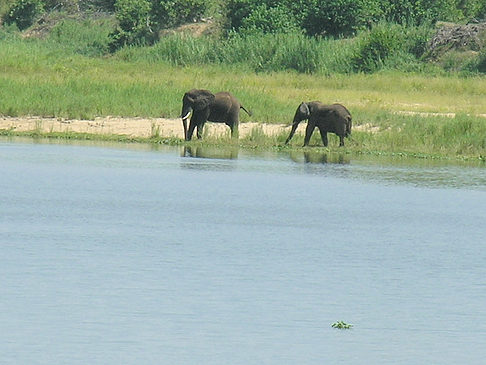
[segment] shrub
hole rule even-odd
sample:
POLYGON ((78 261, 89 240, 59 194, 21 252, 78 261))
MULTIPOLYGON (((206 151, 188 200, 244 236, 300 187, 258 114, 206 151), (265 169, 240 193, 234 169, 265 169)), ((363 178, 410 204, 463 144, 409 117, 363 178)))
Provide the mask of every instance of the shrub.
POLYGON ((417 25, 432 24, 438 20, 451 21, 467 20, 486 16, 486 3, 482 0, 432 0, 428 1, 420 0, 328 0, 324 1, 314 0, 229 0, 224 6, 224 13, 225 19, 223 27, 226 31, 238 31, 243 28, 251 28, 262 29, 269 34, 280 27, 272 25, 270 19, 276 20, 274 24, 282 22, 291 23, 312 36, 318 35, 333 36, 349 36, 361 30, 371 27, 381 21, 386 21, 410 26, 417 25))
POLYGON ((157 1, 153 1, 153 4, 151 14, 153 21, 157 26, 159 28, 166 28, 201 19, 207 11, 208 4, 208 0, 161 0, 157 1))
POLYGON ((252 28, 260 29, 267 33, 274 33, 280 29, 295 32, 296 29, 303 30, 310 35, 330 35, 335 36, 351 34, 380 18, 381 11, 379 7, 380 0, 329 0, 324 2, 316 0, 299 0, 295 1, 287 0, 280 1, 272 0, 230 0, 225 7, 226 22, 223 27, 228 31, 233 30, 238 31, 243 28, 252 28))
POLYGON ((403 35, 404 27, 397 25, 391 25, 383 23, 372 28, 371 31, 365 33, 356 54, 353 58, 354 67, 356 71, 368 72, 372 72, 376 71, 384 65, 385 61, 389 56, 402 50, 404 43, 403 35))
POLYGON ((427 25, 420 25, 418 26, 408 26, 404 28, 405 49, 416 57, 419 58, 423 56, 427 52, 428 48, 428 44, 433 35, 434 29, 427 25))
POLYGON ((266 33, 294 33, 298 31, 299 27, 286 7, 279 5, 272 7, 267 6, 264 3, 257 6, 247 17, 242 20, 242 25, 240 30, 247 33, 259 32, 266 33))
POLYGON ((420 0, 385 0, 382 6, 386 20, 389 21, 401 24, 416 25, 435 22, 439 20, 447 21, 452 21, 459 20, 462 16, 456 5, 457 0, 430 0, 426 1, 420 0))
POLYGON ((242 25, 245 18, 246 18, 251 14, 252 10, 263 2, 256 0, 228 0, 224 7, 224 21, 223 28, 228 32, 234 31, 238 31, 242 25))
POLYGON ((84 1, 76 0, 43 0, 44 7, 46 11, 56 10, 59 11, 64 11, 70 13, 74 13, 80 11, 80 3, 84 3, 84 1))
POLYGON ((370 25, 381 17, 381 12, 378 0, 332 0, 330 1, 317 1, 308 9, 304 25, 306 32, 310 35, 326 35, 337 36, 350 35, 370 25))
POLYGON ((479 54, 477 66, 477 70, 482 73, 486 73, 486 49, 479 54))
POLYGON ((19 29, 22 30, 27 28, 31 26, 36 20, 44 11, 43 2, 40 0, 16 0, 5 15, 3 20, 4 20, 6 24, 16 24, 19 29))
POLYGON ((92 10, 96 11, 113 12, 115 11, 115 6, 116 0, 84 0, 79 2, 79 5, 82 10, 92 10))
POLYGON ((459 1, 457 6, 460 11, 465 19, 480 18, 486 14, 482 13, 486 8, 486 3, 482 0, 463 0, 459 1))
POLYGON ((116 17, 119 23, 118 28, 112 33, 110 35, 111 40, 110 47, 112 51, 117 49, 126 45, 141 45, 152 44, 157 38, 157 33, 152 30, 150 20, 151 3, 150 0, 117 0, 115 4, 116 12, 116 17))

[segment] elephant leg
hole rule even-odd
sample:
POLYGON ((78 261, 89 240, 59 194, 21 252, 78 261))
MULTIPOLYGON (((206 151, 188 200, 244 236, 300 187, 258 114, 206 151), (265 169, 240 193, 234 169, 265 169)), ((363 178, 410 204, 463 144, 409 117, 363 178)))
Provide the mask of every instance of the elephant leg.
POLYGON ((189 125, 188 131, 187 132, 186 141, 190 141, 192 138, 193 133, 196 126, 194 122, 193 124, 192 120, 189 125))
POLYGON ((194 112, 191 118, 188 133, 186 140, 191 140, 194 132, 194 128, 195 130, 197 126, 197 137, 198 139, 202 138, 202 134, 203 128, 204 125, 207 120, 209 113, 209 109, 204 110, 196 114, 195 112, 194 112))
POLYGON ((239 131, 238 130, 238 122, 227 122, 226 124, 230 129, 231 133, 231 137, 234 138, 238 138, 239 131))
POLYGON ((190 141, 192 138, 194 131, 196 128, 197 127, 199 132, 199 124, 197 115, 194 112, 190 120, 189 127, 187 131, 186 141, 190 141))
POLYGON ((326 147, 328 146, 327 130, 325 128, 321 127, 319 127, 320 132, 322 141, 325 148, 326 147))
POLYGON ((201 123, 197 125, 197 138, 200 139, 202 138, 203 131, 204 125, 204 123, 201 123))
POLYGON ((315 124, 309 121, 307 125, 306 130, 304 142, 304 145, 302 146, 306 146, 308 145, 312 134, 315 128, 315 124))
POLYGON ((340 145, 340 147, 344 146, 344 137, 343 135, 339 135, 340 141, 339 147, 340 145))

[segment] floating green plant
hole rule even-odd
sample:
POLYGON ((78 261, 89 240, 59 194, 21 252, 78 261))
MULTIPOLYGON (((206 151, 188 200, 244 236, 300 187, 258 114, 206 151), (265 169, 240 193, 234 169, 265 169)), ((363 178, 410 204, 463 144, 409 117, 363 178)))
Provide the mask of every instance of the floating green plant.
POLYGON ((343 321, 340 321, 336 322, 331 325, 333 328, 342 329, 350 329, 354 326, 352 324, 348 324, 343 321))

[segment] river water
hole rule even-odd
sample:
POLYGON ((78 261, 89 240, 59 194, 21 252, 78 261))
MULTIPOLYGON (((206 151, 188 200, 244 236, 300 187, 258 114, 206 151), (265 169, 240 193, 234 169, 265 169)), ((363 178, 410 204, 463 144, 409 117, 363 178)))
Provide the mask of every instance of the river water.
POLYGON ((486 352, 486 165, 469 166, 402 159, 391 160, 318 154, 265 152, 257 156, 248 152, 117 145, 33 143, 27 140, 0 139, 0 364, 462 364, 485 364, 486 352), (351 329, 341 330, 330 327, 337 320, 354 325, 351 329))

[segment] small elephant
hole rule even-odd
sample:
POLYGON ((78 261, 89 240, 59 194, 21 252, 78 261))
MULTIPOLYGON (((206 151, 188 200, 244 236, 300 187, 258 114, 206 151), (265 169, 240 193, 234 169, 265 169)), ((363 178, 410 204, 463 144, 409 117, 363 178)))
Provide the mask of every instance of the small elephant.
POLYGON ((324 146, 328 145, 327 133, 329 132, 334 133, 340 137, 340 146, 344 146, 344 137, 351 135, 352 122, 352 118, 350 113, 347 108, 340 104, 326 105, 318 101, 314 101, 312 102, 302 102, 297 109, 293 121, 291 132, 285 143, 288 144, 295 132, 299 123, 303 120, 308 119, 308 122, 305 135, 304 146, 307 146, 310 140, 312 134, 315 128, 319 128, 324 146))
POLYGON ((239 112, 240 108, 244 110, 251 117, 251 113, 247 111, 233 95, 228 92, 221 92, 214 94, 207 90, 199 89, 192 89, 184 94, 181 116, 183 123, 185 140, 190 142, 195 128, 197 127, 197 138, 202 138, 202 133, 204 125, 207 121, 224 123, 230 127, 232 137, 238 136, 239 112), (192 113, 189 125, 187 128, 187 120, 192 113))

